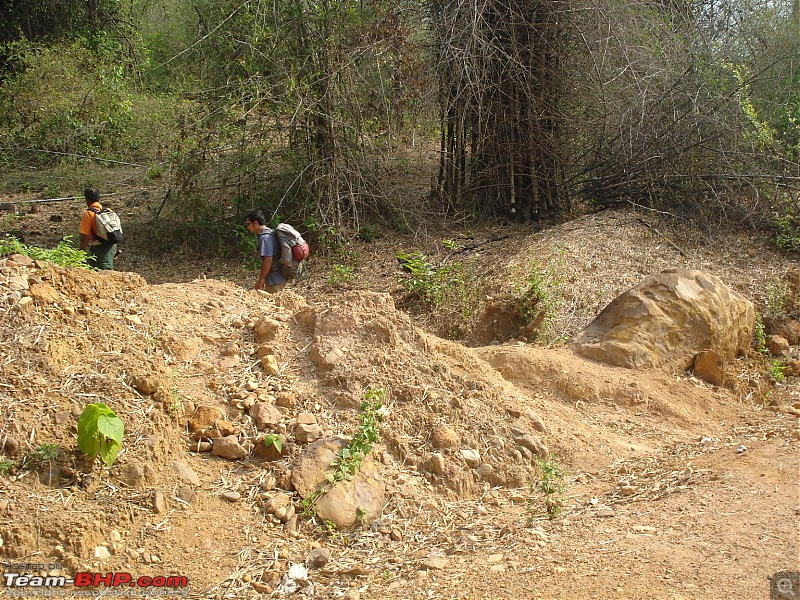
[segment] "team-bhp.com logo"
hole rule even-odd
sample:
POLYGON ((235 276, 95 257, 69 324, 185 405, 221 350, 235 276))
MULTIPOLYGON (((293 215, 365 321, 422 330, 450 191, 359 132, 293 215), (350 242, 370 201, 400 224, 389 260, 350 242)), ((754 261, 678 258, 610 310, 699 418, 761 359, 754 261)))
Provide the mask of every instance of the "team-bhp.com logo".
POLYGON ((6 589, 25 589, 31 591, 46 588, 64 588, 71 585, 77 588, 96 588, 100 587, 111 588, 141 588, 153 590, 158 589, 179 589, 188 587, 188 578, 184 576, 144 576, 134 577, 131 573, 125 572, 98 573, 86 572, 77 572, 73 579, 62 576, 47 576, 29 575, 16 572, 4 572, 3 577, 6 589))

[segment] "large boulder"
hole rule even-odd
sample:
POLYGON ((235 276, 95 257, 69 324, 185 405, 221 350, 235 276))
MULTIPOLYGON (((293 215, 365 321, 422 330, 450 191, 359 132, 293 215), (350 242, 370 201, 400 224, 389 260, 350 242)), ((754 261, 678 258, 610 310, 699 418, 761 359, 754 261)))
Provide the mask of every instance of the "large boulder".
POLYGON ((587 358, 613 365, 631 368, 657 367, 669 371, 690 369, 697 353, 707 350, 714 351, 723 361, 744 353, 751 344, 755 326, 755 311, 751 302, 729 288, 717 277, 706 273, 675 268, 648 277, 635 287, 619 296, 602 311, 589 326, 571 340, 571 345, 575 352, 587 358))
POLYGON ((347 445, 347 441, 341 438, 326 438, 311 444, 295 461, 292 472, 292 483, 302 498, 308 498, 320 489, 327 489, 326 493, 319 497, 316 504, 316 512, 319 519, 332 521, 338 529, 349 529, 361 521, 370 522, 380 517, 385 501, 385 487, 378 474, 376 466, 370 454, 363 460, 359 470, 352 479, 339 482, 328 490, 327 475, 332 472, 331 464, 347 445))

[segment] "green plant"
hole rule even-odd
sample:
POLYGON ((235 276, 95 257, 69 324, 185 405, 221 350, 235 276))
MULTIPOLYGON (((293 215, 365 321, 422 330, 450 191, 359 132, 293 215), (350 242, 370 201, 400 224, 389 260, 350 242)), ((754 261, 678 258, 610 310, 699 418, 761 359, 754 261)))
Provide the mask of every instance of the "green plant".
POLYGON ((777 246, 786 252, 793 253, 800 253, 800 226, 798 226, 800 214, 786 215, 776 214, 773 218, 777 246))
POLYGON ((26 245, 13 237, 7 235, 0 239, 0 256, 14 253, 22 254, 31 258, 50 262, 63 267, 75 267, 89 269, 94 269, 88 263, 88 257, 87 253, 77 248, 73 244, 71 235, 66 237, 53 249, 47 249, 26 245))
POLYGON ((20 468, 34 468, 53 461, 58 457, 60 451, 60 447, 58 444, 54 444, 44 443, 46 444, 41 444, 34 450, 26 454, 22 461, 20 468))
POLYGON ((163 165, 154 165, 148 169, 147 174, 147 179, 153 180, 160 179, 163 175, 165 168, 163 165))
POLYGON ((9 213, 0 217, 0 232, 7 232, 12 229, 15 223, 19 217, 14 213, 9 213))
POLYGON ((5 476, 9 470, 13 469, 16 465, 11 461, 3 459, 5 460, 0 460, 0 475, 5 476))
POLYGON ((564 474, 556 457, 552 456, 547 458, 537 458, 537 462, 540 472, 540 478, 538 484, 531 483, 531 491, 539 490, 544 496, 545 509, 550 520, 556 519, 561 513, 564 504, 564 500, 562 495, 565 489, 564 474))
POLYGON ((455 251, 458 247, 458 243, 453 240, 450 239, 446 239, 441 242, 444 248, 445 248, 451 251, 455 251))
POLYGON ((283 437, 278 434, 266 434, 263 439, 263 443, 265 447, 269 448, 271 446, 275 447, 278 452, 282 452, 283 444, 283 437))
POLYGON ((353 283, 354 279, 352 266, 336 264, 331 267, 331 271, 328 275, 327 281, 329 285, 334 286, 341 284, 347 285, 353 283))
POLYGON ((170 390, 170 399, 168 408, 170 415, 176 415, 180 410, 182 406, 182 399, 177 389, 172 387, 170 390))
POLYGON ((120 450, 124 432, 124 425, 117 415, 107 406, 102 403, 94 403, 86 406, 78 421, 78 447, 88 458, 94 458, 99 454, 106 465, 110 467, 114 462, 120 450))
POLYGON ((779 314, 785 312, 788 297, 790 292, 788 284, 779 277, 775 277, 770 283, 767 289, 767 304, 769 312, 773 314, 779 314))
POLYGON ((525 327, 531 331, 537 330, 546 341, 553 337, 553 325, 557 309, 563 303, 563 299, 558 291, 558 277, 553 267, 542 269, 535 265, 530 270, 522 283, 516 283, 515 312, 522 321, 525 327))
POLYGON ((776 359, 771 362, 769 369, 769 373, 771 378, 777 383, 784 383, 786 378, 785 373, 787 367, 780 359, 776 359))
POLYGON ((379 238, 382 234, 382 229, 380 225, 376 224, 369 224, 362 227, 359 232, 359 238, 363 241, 369 243, 374 241, 379 238))
POLYGON ((770 354, 768 349, 766 346, 766 336, 763 321, 761 315, 757 313, 756 317, 754 339, 755 347, 756 351, 766 356, 770 354))
POLYGON ((323 525, 328 535, 331 536, 335 535, 337 530, 335 523, 328 519, 323 520, 323 525))

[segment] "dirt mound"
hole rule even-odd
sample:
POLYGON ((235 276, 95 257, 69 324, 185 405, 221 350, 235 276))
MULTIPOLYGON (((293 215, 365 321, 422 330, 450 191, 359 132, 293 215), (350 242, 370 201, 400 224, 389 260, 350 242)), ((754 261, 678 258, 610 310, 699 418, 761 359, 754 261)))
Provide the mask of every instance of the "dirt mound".
MULTIPOLYGON (((648 497, 640 462, 666 453, 674 465, 682 462, 663 448, 708 438, 721 451, 743 440, 725 427, 751 411, 734 392, 706 385, 691 377, 620 369, 580 359, 564 348, 542 349, 516 342, 473 349, 429 335, 395 307, 389 294, 363 291, 305 297, 289 291, 272 297, 225 281, 207 279, 151 286, 135 273, 71 271, 17 257, 0 262, 0 397, 4 476, 0 478, 0 552, 6 562, 40 565, 43 572, 110 571, 150 575, 178 574, 189 577, 191 597, 248 597, 272 592, 293 564, 331 561, 302 584, 324 595, 358 597, 358 589, 383 598, 426 595, 438 576, 468 564, 500 566, 467 570, 472 592, 503 596, 487 583, 507 570, 523 575, 525 563, 491 551, 510 537, 541 557, 569 532, 542 519, 528 484, 543 477, 536 460, 557 455, 572 472, 570 506, 576 520, 596 518, 594 509, 648 497), (358 429, 359 408, 368 389, 385 389, 390 413, 382 428, 382 444, 372 450, 388 499, 380 517, 351 533, 330 531, 311 517, 297 516, 304 506, 291 487, 291 469, 307 444, 318 436, 351 435, 358 429), (105 402, 127 425, 121 453, 110 470, 83 457, 76 447, 76 418, 90 402, 105 402), (266 432, 283 437, 285 446, 278 456, 262 458, 251 451, 266 432), (240 446, 247 456, 232 461, 208 452, 225 438, 240 446), (628 475, 625 487, 612 481, 624 464, 628 475), (586 504, 592 494, 606 495, 604 501, 586 504), (322 545, 334 554, 322 560, 318 551, 322 545)), ((769 439, 789 441, 792 433, 785 423, 769 427, 769 439)), ((688 478, 659 471, 668 488, 684 485, 688 478)), ((686 456, 712 449, 692 445, 686 456)))

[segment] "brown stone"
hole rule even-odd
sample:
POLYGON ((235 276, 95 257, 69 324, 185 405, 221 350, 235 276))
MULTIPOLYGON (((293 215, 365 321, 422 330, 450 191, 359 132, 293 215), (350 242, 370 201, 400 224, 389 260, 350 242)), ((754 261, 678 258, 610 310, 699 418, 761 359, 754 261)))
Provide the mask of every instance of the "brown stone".
POLYGON ((212 426, 215 422, 224 418, 224 416, 219 409, 205 405, 201 405, 196 408, 194 413, 188 422, 188 428, 190 432, 198 432, 206 429, 212 426))
POLYGON ((755 311, 751 302, 729 288, 717 277, 703 272, 680 269, 671 269, 646 278, 638 285, 620 296, 607 306, 590 325, 571 340, 573 350, 584 357, 609 364, 631 368, 657 367, 669 372, 682 371, 691 367, 696 354, 704 350, 712 350, 725 360, 734 358, 749 349, 755 329, 755 311))
POLYGON ((430 442, 433 447, 439 449, 451 449, 460 446, 460 438, 456 431, 450 427, 444 424, 437 425, 431 433, 430 442))
POLYGON ((722 359, 716 352, 709 350, 705 350, 698 353, 695 358, 693 367, 693 371, 696 376, 714 385, 719 386, 724 384, 724 374, 722 368, 722 359))
POLYGON ((790 345, 787 339, 778 335, 769 335, 766 340, 767 347, 771 355, 776 356, 782 356, 790 351, 790 345))

